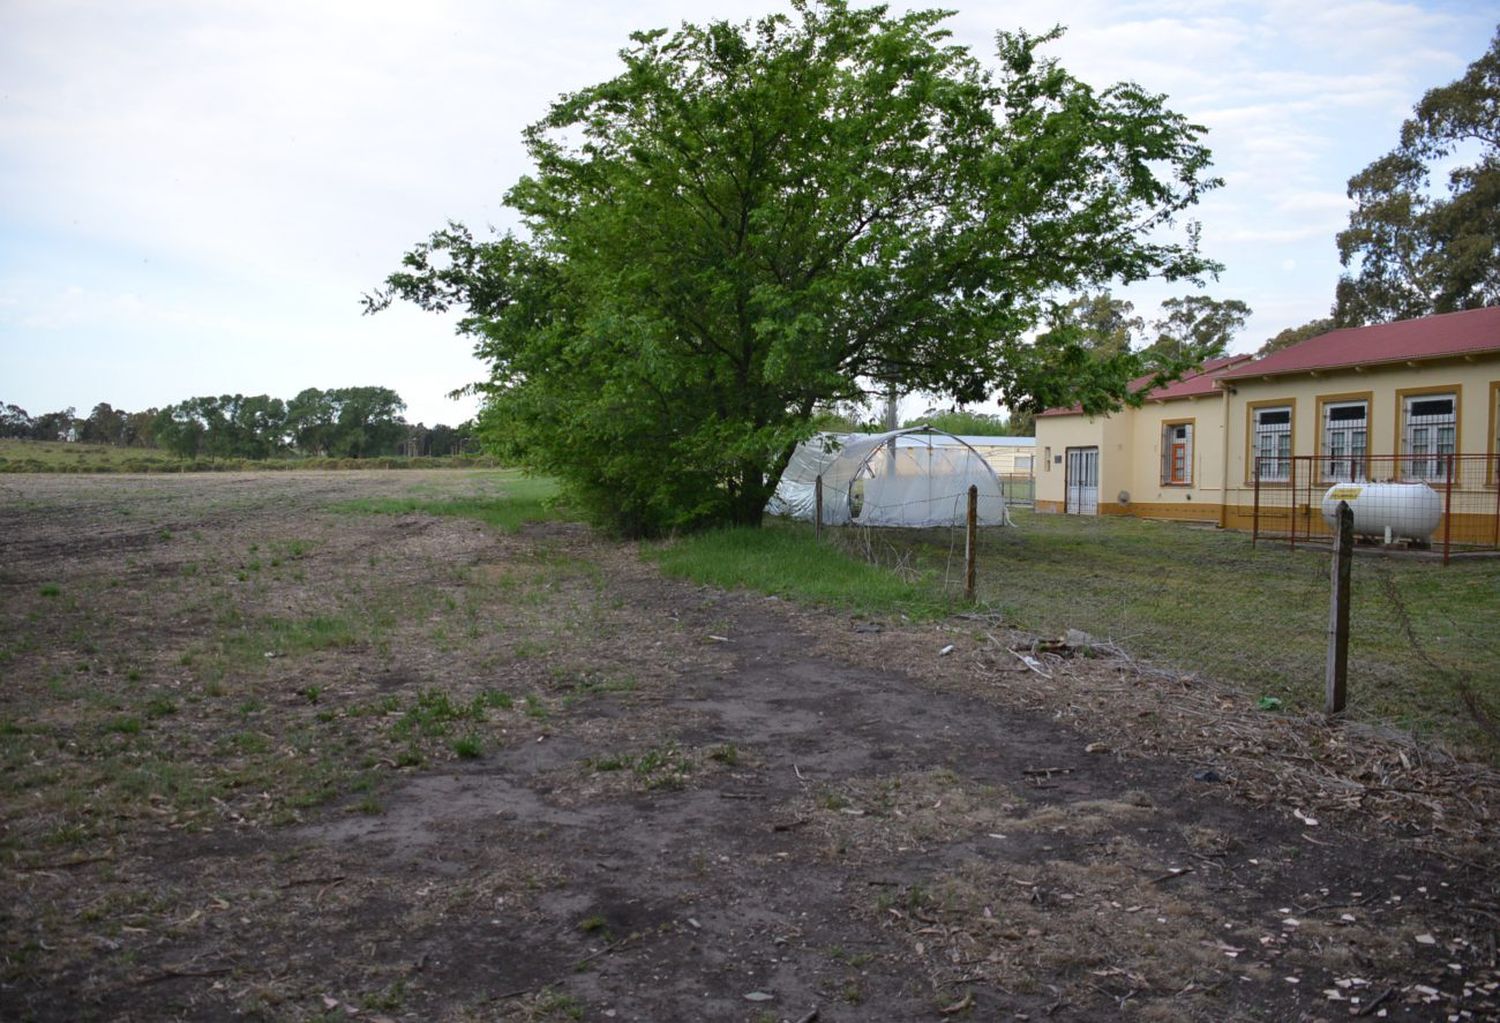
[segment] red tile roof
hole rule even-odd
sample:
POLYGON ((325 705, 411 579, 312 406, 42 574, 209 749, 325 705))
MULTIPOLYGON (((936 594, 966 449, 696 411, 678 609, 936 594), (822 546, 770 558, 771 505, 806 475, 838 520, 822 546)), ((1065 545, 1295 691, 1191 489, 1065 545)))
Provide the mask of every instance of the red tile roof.
POLYGON ((1500 351, 1500 307, 1488 307, 1378 325, 1335 330, 1274 353, 1251 364, 1237 367, 1221 376, 1230 379, 1301 372, 1500 351))
MULTIPOLYGON (((1155 389, 1146 395, 1146 401, 1164 401, 1209 395, 1216 393, 1215 379, 1227 369, 1248 361, 1253 357, 1247 354, 1240 354, 1209 360, 1198 370, 1188 374, 1178 380, 1155 389)), ((1082 414, 1081 406, 1076 405, 1069 408, 1052 408, 1039 413, 1038 417, 1082 414)), ((1131 381, 1127 388, 1135 394, 1150 382, 1152 376, 1143 376, 1131 381)))

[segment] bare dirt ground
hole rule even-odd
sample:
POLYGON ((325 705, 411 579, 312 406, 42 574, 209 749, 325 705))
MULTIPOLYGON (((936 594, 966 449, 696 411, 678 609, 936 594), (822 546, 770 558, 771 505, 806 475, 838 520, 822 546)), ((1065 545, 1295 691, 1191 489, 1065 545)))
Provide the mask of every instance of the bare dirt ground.
POLYGON ((1123 657, 1046 650, 975 615, 929 624, 868 620, 664 579, 638 552, 575 525, 538 524, 509 536, 464 519, 348 513, 335 506, 362 497, 492 493, 497 476, 452 472, 0 479, 0 851, 5 889, 0 1014, 9 1019, 710 1020, 1180 1020, 1495 1019, 1498 1012, 1495 777, 1387 734, 1245 713, 1244 699, 1205 680, 1157 674, 1123 657))

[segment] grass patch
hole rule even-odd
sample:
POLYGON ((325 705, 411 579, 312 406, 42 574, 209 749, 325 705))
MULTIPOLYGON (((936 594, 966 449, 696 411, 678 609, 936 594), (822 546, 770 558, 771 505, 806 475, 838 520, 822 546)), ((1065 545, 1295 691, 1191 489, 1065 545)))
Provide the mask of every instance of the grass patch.
POLYGON ((666 574, 728 589, 742 588, 813 603, 851 609, 865 613, 904 612, 915 618, 936 618, 950 606, 930 571, 914 574, 861 561, 829 544, 814 539, 810 528, 769 522, 764 528, 717 530, 691 535, 649 551, 666 574))
MULTIPOLYGON (((1094 518, 1014 512, 1019 528, 982 531, 978 561, 979 598, 1017 627, 1055 636, 1072 627, 1119 643, 1136 657, 1229 681, 1253 695, 1279 699, 1285 711, 1304 713, 1321 711, 1329 594, 1328 551, 1296 550, 1265 541, 1253 548, 1247 534, 1128 518, 1094 518)), ((1500 643, 1491 624, 1500 620, 1500 560, 1458 560, 1445 568, 1435 561, 1360 555, 1354 559, 1349 709, 1357 716, 1440 735, 1500 761, 1500 744, 1476 725, 1461 696, 1465 686, 1494 714, 1500 714, 1500 643)), ((950 530, 933 530, 886 537, 911 562, 937 573, 950 555, 950 530)))
POLYGON ((357 513, 393 515, 419 514, 475 519, 506 532, 515 532, 528 523, 542 521, 568 521, 571 517, 566 507, 559 502, 559 489, 555 480, 539 477, 527 477, 512 473, 495 473, 491 480, 493 492, 485 495, 469 496, 427 497, 419 494, 403 498, 372 498, 346 502, 336 506, 337 510, 357 513))

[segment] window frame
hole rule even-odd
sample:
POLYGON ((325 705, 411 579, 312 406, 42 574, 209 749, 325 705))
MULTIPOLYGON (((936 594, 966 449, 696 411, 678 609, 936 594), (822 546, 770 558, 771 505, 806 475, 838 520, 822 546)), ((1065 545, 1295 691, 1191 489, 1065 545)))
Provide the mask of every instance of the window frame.
POLYGON ((1254 486, 1257 454, 1257 441, 1256 418, 1261 411, 1284 408, 1289 411, 1288 436, 1287 475, 1283 478, 1260 478, 1260 486, 1290 486, 1294 472, 1296 449, 1297 399, 1292 397, 1252 401, 1246 404, 1246 420, 1244 476, 1246 485, 1254 486))
POLYGON ((1489 415, 1488 436, 1487 483, 1492 486, 1500 486, 1500 380, 1490 382, 1488 410, 1489 415))
POLYGON ((1429 397, 1451 397, 1453 401, 1453 449, 1451 453, 1456 454, 1461 452, 1462 386, 1458 383, 1397 389, 1395 393, 1395 419, 1394 450, 1399 476, 1430 483, 1446 481, 1446 473, 1435 475, 1421 475, 1406 470, 1417 456, 1433 463, 1443 455, 1440 451, 1429 455, 1414 456, 1409 449, 1408 406, 1411 400, 1429 397))
POLYGON ((1194 487, 1194 459, 1196 448, 1196 418, 1162 420, 1160 427, 1159 439, 1160 445, 1160 485, 1165 487, 1190 488, 1194 487), (1187 433, 1183 465, 1184 479, 1174 479, 1171 474, 1175 466, 1175 459, 1169 459, 1168 450, 1168 432, 1186 427, 1187 433))
POLYGON ((1317 397, 1316 456, 1318 480, 1324 483, 1351 482, 1362 482, 1369 480, 1370 442, 1374 426, 1375 402, 1371 391, 1321 395, 1317 397), (1349 461, 1351 469, 1347 481, 1328 470, 1335 458, 1328 452, 1329 430, 1329 410, 1335 406, 1347 406, 1363 402, 1365 409, 1364 452, 1356 458, 1352 453, 1338 456, 1340 461, 1349 461))

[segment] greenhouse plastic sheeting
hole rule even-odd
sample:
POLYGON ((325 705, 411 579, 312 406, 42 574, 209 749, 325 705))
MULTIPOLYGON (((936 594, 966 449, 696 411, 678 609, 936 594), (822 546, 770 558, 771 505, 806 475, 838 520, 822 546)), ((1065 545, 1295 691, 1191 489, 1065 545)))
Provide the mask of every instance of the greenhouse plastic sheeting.
POLYGON ((944 432, 922 427, 881 434, 818 435, 797 446, 766 510, 807 522, 814 519, 816 477, 823 477, 823 524, 922 527, 958 524, 966 520, 967 492, 971 484, 978 489, 978 518, 981 525, 1009 525, 999 482, 985 460, 966 443, 944 432))

